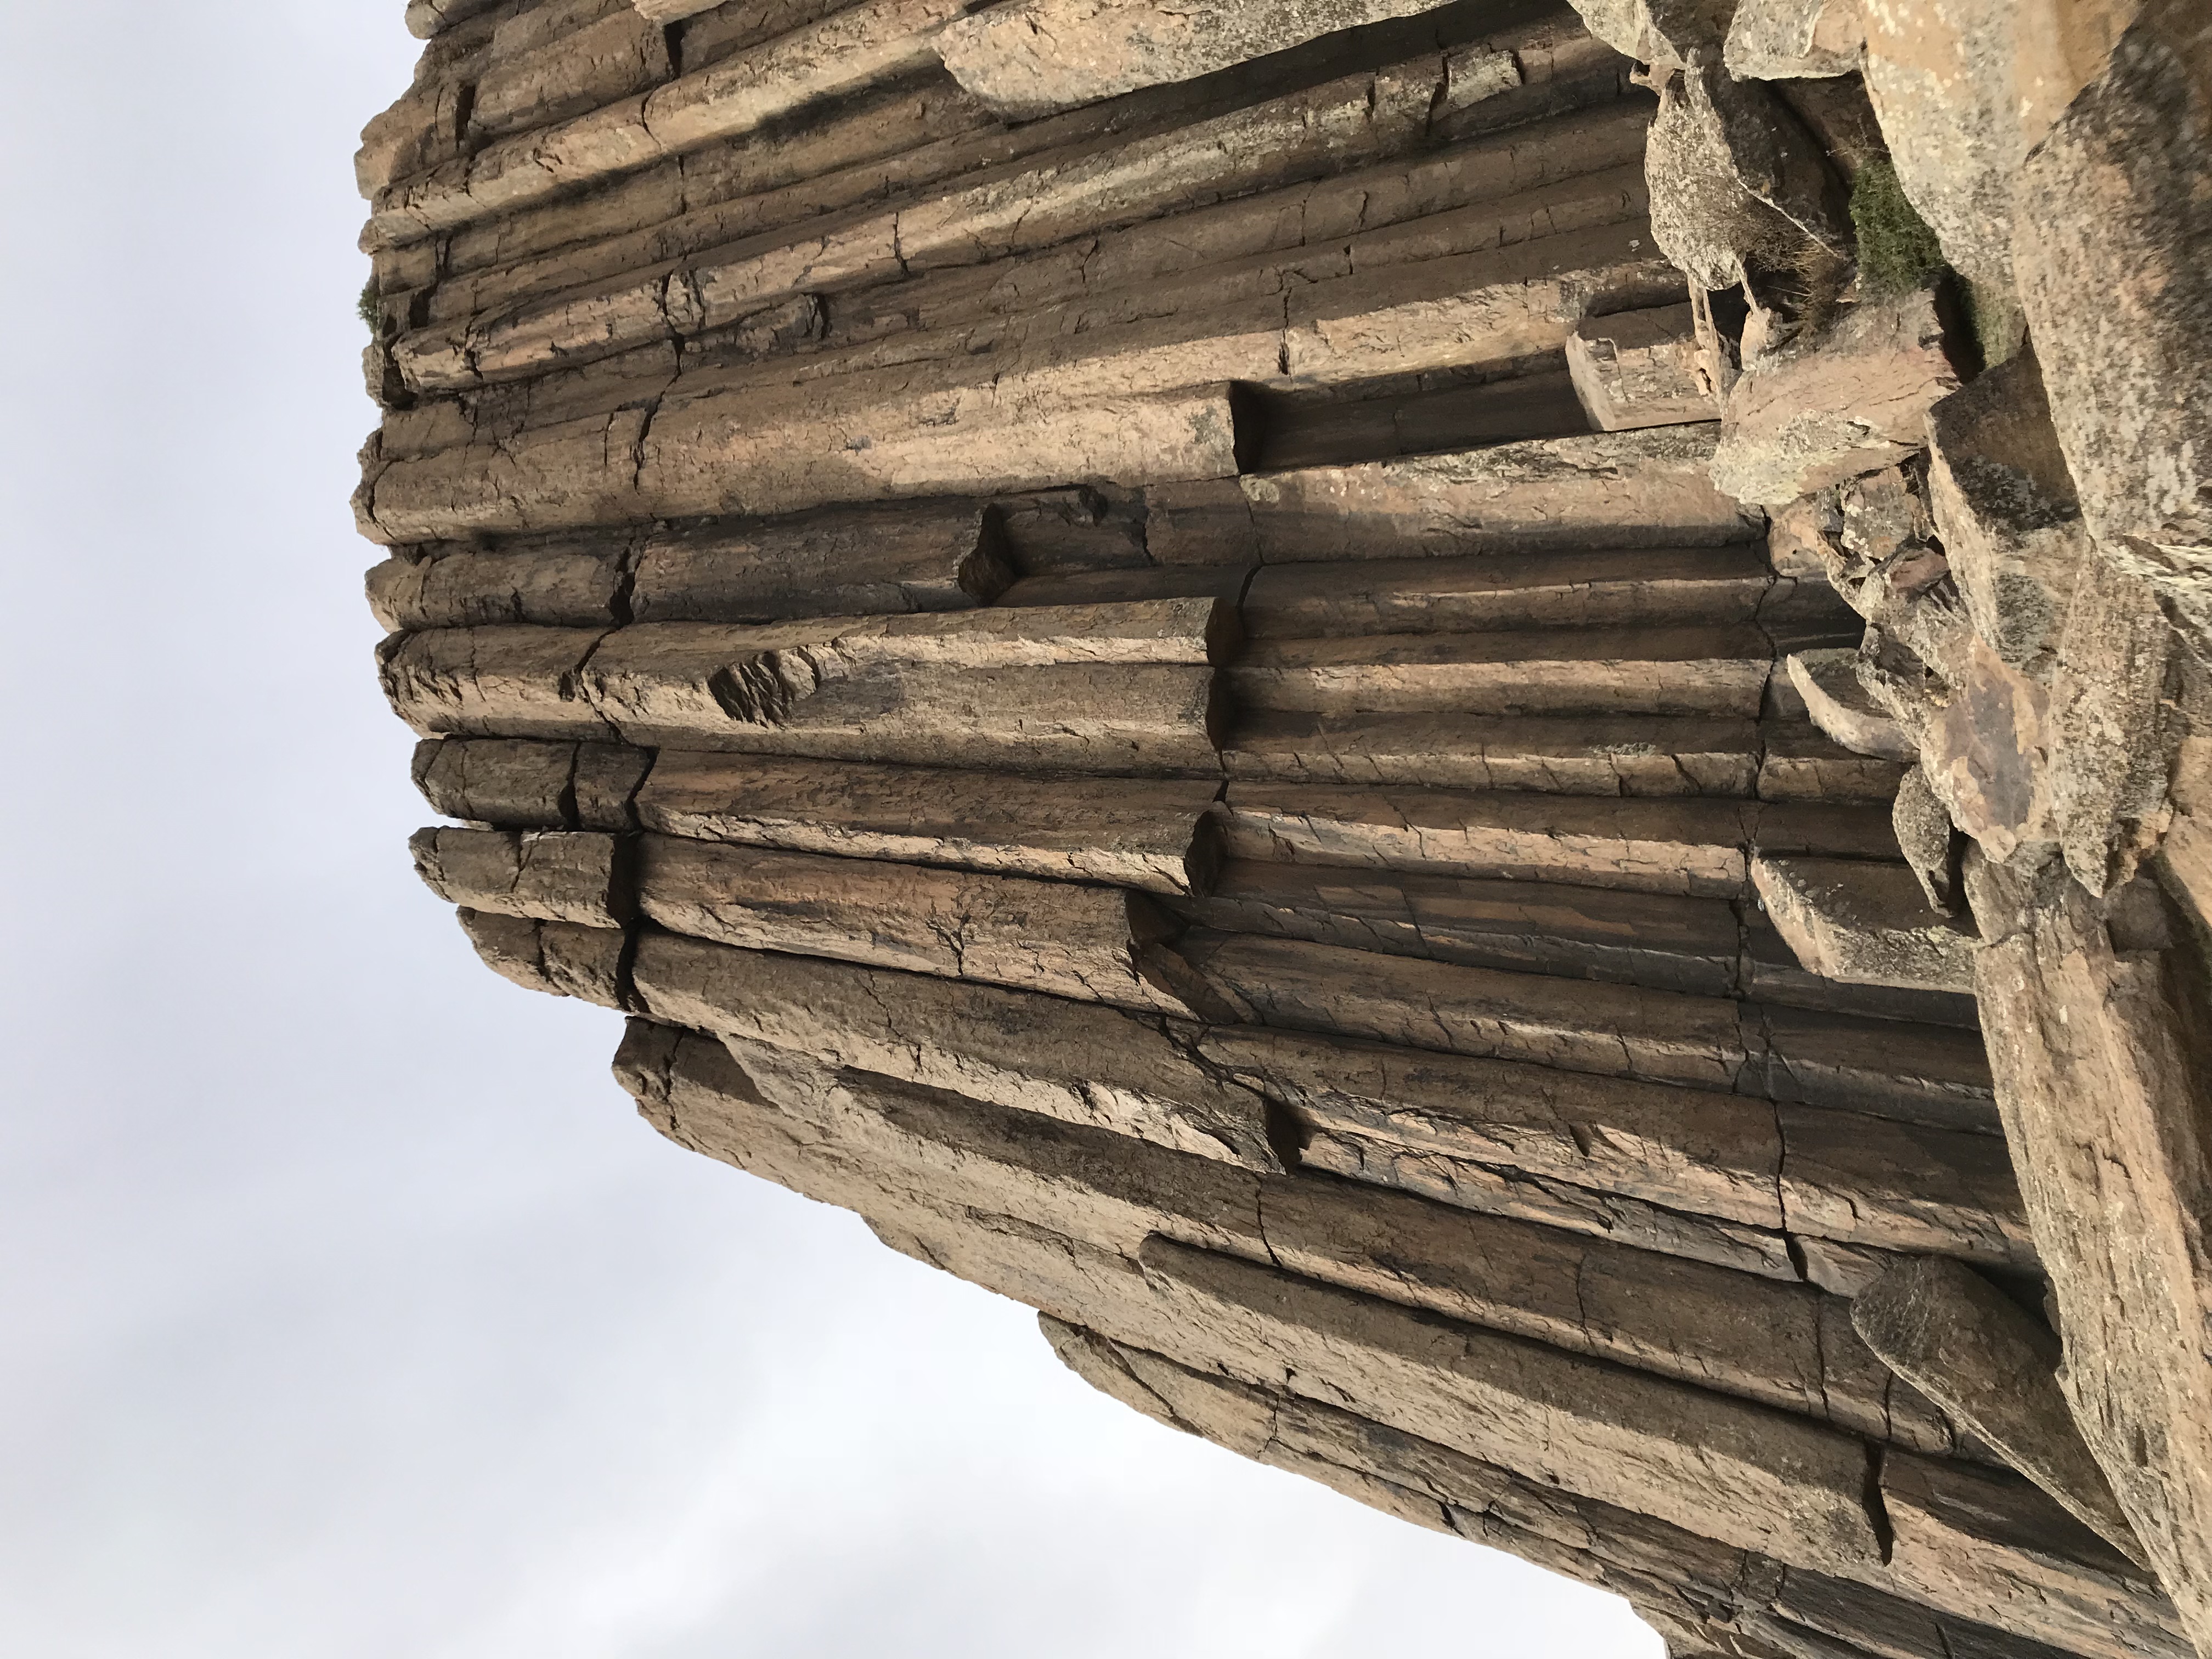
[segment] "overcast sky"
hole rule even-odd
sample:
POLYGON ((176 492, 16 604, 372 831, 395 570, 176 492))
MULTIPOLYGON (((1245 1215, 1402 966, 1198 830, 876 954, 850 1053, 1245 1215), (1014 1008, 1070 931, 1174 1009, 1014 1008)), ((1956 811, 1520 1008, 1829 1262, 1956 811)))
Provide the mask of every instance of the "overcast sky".
POLYGON ((353 149, 361 124, 404 87, 416 51, 396 0, 7 1, 0 495, 6 574, 5 1098, 0 1124, 0 1653, 32 1659, 1352 1659, 1417 1643, 1426 1655, 1657 1659, 1659 1643, 1615 1600, 1403 1524, 1142 1420, 1061 1370, 1024 1310, 885 1251, 856 1220, 676 1150, 644 1128, 608 1075, 616 1017, 515 990, 485 970, 410 870, 404 840, 428 812, 406 781, 410 738, 378 696, 347 495, 374 410, 360 391, 353 149))

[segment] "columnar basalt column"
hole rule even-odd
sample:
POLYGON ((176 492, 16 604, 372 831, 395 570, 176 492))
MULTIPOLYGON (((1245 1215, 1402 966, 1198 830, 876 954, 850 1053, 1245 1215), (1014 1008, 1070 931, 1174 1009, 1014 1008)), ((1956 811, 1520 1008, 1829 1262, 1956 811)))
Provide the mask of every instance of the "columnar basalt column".
POLYGON ((649 1124, 678 1145, 863 1215, 888 1245, 1033 1306, 1069 1366, 1133 1408, 1398 1515, 1620 1592, 1684 1655, 1838 1659, 2212 1654, 2203 968, 2212 900, 2200 460, 2205 28, 2178 0, 2094 18, 1970 5, 1310 0, 1169 11, 1109 0, 414 0, 417 79, 363 137, 378 426, 356 495, 386 694, 420 738, 413 776, 438 815, 410 852, 495 973, 631 1015, 615 1072, 649 1124), (1962 65, 1905 46, 1987 23, 2002 59, 1962 65))

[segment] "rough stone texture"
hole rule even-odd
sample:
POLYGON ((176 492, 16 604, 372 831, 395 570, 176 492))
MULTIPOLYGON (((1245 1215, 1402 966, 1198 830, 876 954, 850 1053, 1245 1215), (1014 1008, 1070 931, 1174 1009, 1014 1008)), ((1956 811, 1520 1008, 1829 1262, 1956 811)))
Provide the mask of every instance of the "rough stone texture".
POLYGON ((1734 7, 1726 0, 1577 0, 1576 9, 1594 36, 1628 58, 1661 70, 1677 68, 1702 51, 1708 53, 1725 38, 1734 7))
POLYGON ((1917 746, 1898 722, 1875 704, 1858 678, 1858 651, 1834 648, 1791 654, 1786 665, 1790 681, 1804 702, 1808 718, 1828 736, 1855 752, 1907 762, 1917 758, 1917 746))
POLYGON ((1664 81, 1646 158, 1654 237, 1672 260, 1703 289, 1735 287, 1750 271, 1771 270, 1793 259, 1807 246, 1840 252, 1845 242, 1835 182, 1818 147, 1778 98, 1756 82, 1738 82, 1716 62, 1699 62, 1664 81))
POLYGON ((637 814, 644 827, 700 841, 714 841, 1057 878, 1103 881, 1169 895, 1206 890, 1219 864, 1218 836, 1209 813, 1219 787, 1215 782, 1024 777, 929 768, 845 764, 663 750, 637 799, 637 814))
POLYGON ((2212 149, 2212 36, 2202 9, 2185 0, 2148 0, 2113 48, 2107 66, 2069 103, 2020 169, 2018 191, 2033 214, 2019 223, 2014 250, 2021 293, 2050 393, 2050 408, 2091 532, 2101 542, 2130 550, 2178 619, 2204 640, 2203 570, 2212 535, 2212 385, 2203 342, 2212 325, 2212 211, 2201 185, 2212 149))
POLYGON ((1899 849, 1922 889, 1930 908, 1947 915, 1957 915, 1963 898, 1959 880, 1954 848, 1956 830, 1948 814, 1929 785, 1924 773, 1917 767, 1909 770, 1901 782, 1893 808, 1893 827, 1899 849))
POLYGON ((1907 197, 1939 237, 1947 259, 1968 276, 2002 292, 2011 285, 2015 173, 2027 147, 2011 86, 2015 14, 2031 9, 1999 0, 1867 0, 1863 8, 1866 85, 1907 197))
POLYGON ((1296 0, 1290 5, 1229 4, 1179 10, 1132 0, 1018 0, 951 25, 936 41, 937 52, 959 83, 1006 119, 1025 120, 1144 87, 1190 79, 1329 33, 1425 10, 1429 0, 1296 0))
POLYGON ((1943 1406, 1954 1418, 2113 1546, 2142 1565, 2142 1551, 2106 1480, 2076 1431, 2057 1380, 2061 1344, 2051 1332, 1976 1273, 1955 1262, 1930 1257, 1903 1261, 1859 1294, 1852 1304, 1852 1327, 1883 1361, 1943 1406))
POLYGON ((1925 420, 1931 405, 1959 387, 1931 294, 1924 290, 1896 301, 1868 301, 1853 307, 1829 331, 1810 337, 1802 336, 1747 364, 1729 395, 1712 469, 1715 483, 1738 499, 1778 506, 1905 459, 1925 441, 1925 420))
POLYGON ((418 876, 441 898, 476 910, 605 928, 623 927, 635 914, 627 848, 615 836, 586 832, 430 828, 416 832, 410 843, 418 876))
POLYGON ((2082 1433, 2201 1648, 2212 1633, 2212 1371, 2203 1362, 2204 1310, 2212 1283, 2203 1218, 2212 1214, 2212 1158, 2204 1142, 2203 966, 2192 942, 2167 926, 2162 897, 2139 884, 2100 903, 2060 877, 2039 890, 1978 862, 1969 866, 1970 893, 1988 945, 1978 965, 1978 993, 1990 1019, 1991 1060, 2030 1213, 2051 1270, 2067 1358, 2060 1377, 2082 1433))
POLYGON ((1247 524, 1260 558, 1267 562, 1355 556, 1362 552, 1468 554, 1593 544, 1654 547, 1725 544, 1750 539, 1753 524, 1740 507, 1716 490, 1705 475, 1717 432, 1708 424, 1510 444, 1483 450, 1351 466, 1244 476, 1229 530, 1247 524))
POLYGON ((2089 548, 2073 480, 2053 424, 2036 355, 2028 349, 1934 404, 1929 413, 1929 501, 1950 568, 1972 626, 2004 662, 2030 673, 2046 669, 2089 548))
POLYGON ((1856 0, 1741 0, 1729 25, 1723 59, 1729 74, 1740 79, 1759 80, 1840 76, 1858 71, 1866 29, 1856 0))
POLYGON ((1713 421, 1720 406, 1699 367, 1696 335, 1689 306, 1618 313, 1584 321, 1566 343, 1566 355, 1576 392, 1593 424, 1603 431, 1713 421))
POLYGON ((1830 979, 1931 990, 1970 991, 1973 984, 1973 935, 1928 907, 1921 884, 1906 866, 1830 860, 1761 858, 1753 864, 1753 879, 1766 914, 1808 970, 1830 979))

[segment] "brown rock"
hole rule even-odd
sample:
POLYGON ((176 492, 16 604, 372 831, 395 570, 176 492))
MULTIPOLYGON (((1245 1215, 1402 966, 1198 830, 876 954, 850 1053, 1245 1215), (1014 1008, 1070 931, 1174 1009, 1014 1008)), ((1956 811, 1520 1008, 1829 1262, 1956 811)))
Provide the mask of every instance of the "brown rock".
POLYGON ((611 625, 618 619, 617 597, 622 587, 628 549, 618 541, 608 546, 532 547, 496 553, 457 550, 427 557, 395 556, 372 568, 365 578, 369 605, 380 624, 391 632, 521 623, 565 626, 611 625))
POLYGON ((1707 477, 1716 430, 1700 424, 1528 442, 1463 453, 1242 477, 1260 557, 1267 562, 1359 556, 1520 552, 1554 547, 1683 547, 1752 540, 1756 523, 1713 487, 1707 477))
POLYGON ((1862 684, 1857 672, 1858 651, 1832 648, 1792 654, 1787 660, 1788 678, 1804 701, 1808 717, 1826 735, 1856 752, 1899 762, 1917 759, 1917 747, 1902 727, 1875 702, 1862 684))
POLYGON ((1773 852, 1884 857, 1890 836, 1879 811, 1869 808, 1687 799, 1633 799, 1235 782, 1225 792, 1225 848, 1233 857, 1571 883, 1655 893, 1734 896, 1748 890, 1747 847, 1754 842, 1773 852))
POLYGON ((2033 886, 1971 859, 1967 880, 1986 939, 1977 978, 2007 1132, 2057 1302, 2067 1359, 2060 1378, 2079 1427, 2200 1648, 2212 1637, 2212 1370, 2203 1363, 2203 1331, 2208 1280, 2201 1218, 2212 1212, 2212 1165, 2201 1128, 2205 1083, 2200 960, 2164 923, 2160 900, 2140 883, 2104 905, 2062 877, 2033 886))
POLYGON ((2029 210, 2018 224, 2013 252, 2055 423, 2091 533, 2104 543, 2138 538, 2162 590, 2201 593, 2206 547, 2211 541, 2212 380, 2203 344, 2212 309, 2212 282, 2204 250, 2212 243, 2212 212, 2199 187, 2212 152, 2212 46, 2199 8, 2185 0, 2148 0, 2112 49, 2109 61, 2073 100, 2022 166, 2017 190, 2029 210))
POLYGON ((1902 1262, 1860 1294, 1852 1305, 1852 1327, 1884 1362, 1943 1406, 1958 1421, 2063 1505, 2073 1516, 2139 1565, 2145 1565, 2140 1547, 2107 1483, 2075 1428, 2056 1376, 2061 1358, 2058 1339, 1981 1276, 1954 1261, 1918 1256, 1902 1262))
POLYGON ((774 956, 665 934, 647 933, 638 941, 635 974, 644 1010, 658 1019, 782 1048, 1071 1122, 1099 1125, 1136 1139, 1255 1168, 1281 1167, 1267 1138, 1264 1104, 1255 1092, 1218 1079, 1189 1055, 1181 1030, 1119 1009, 1012 990, 833 962, 774 956))
POLYGON ((462 908, 458 918, 482 960, 500 975, 525 988, 556 996, 571 997, 617 1010, 628 1006, 627 935, 620 931, 462 908))
POLYGON ((1182 1320, 1214 1335, 1231 1374, 1336 1401, 1358 1400, 1385 1423, 1578 1493, 1829 1569, 1878 1563, 1880 1551, 1863 1504, 1863 1457, 1856 1442, 1792 1419, 1658 1378, 1595 1366, 1590 1361, 1157 1237, 1144 1246, 1146 1276, 1182 1320))
POLYGON ((1879 1578, 1855 1574, 1961 1617, 1996 1625, 2070 1652, 2099 1659, 2188 1659, 2190 1650, 2168 1601, 2138 1569, 2033 1486, 2009 1474, 1896 1452, 1882 1460, 1880 1494, 1893 1538, 1888 1571, 1879 1578))
POLYGON ((644 827, 697 840, 959 867, 1064 880, 1102 881, 1176 895, 1208 888, 1219 863, 1218 839, 1208 816, 1218 782, 1052 777, 662 750, 636 802, 644 827))
POLYGON ((1902 864, 1763 856, 1753 860, 1753 875, 1764 909, 1808 970, 1832 980, 1928 990, 1967 992, 1973 987, 1974 938, 1966 929, 1927 907, 1924 892, 1909 868, 1902 864))
POLYGON ((641 842, 637 901, 645 916, 673 931, 726 944, 1024 988, 1073 999, 1188 1016, 1195 1012, 1174 983, 1189 979, 1159 946, 1179 929, 1170 918, 1143 898, 1117 889, 650 836, 641 842))
POLYGON ((605 928, 622 928, 636 915, 628 850, 617 836, 587 832, 432 828, 418 831, 410 842, 417 874, 440 896, 470 909, 605 928))
POLYGON ((810 516, 795 521, 712 526, 650 535, 639 552, 629 594, 632 617, 638 621, 758 622, 788 617, 963 610, 993 603, 1012 580, 993 516, 981 503, 957 501, 903 503, 894 508, 810 516))
POLYGON ((2051 417, 2035 355, 2025 350, 1934 405, 1929 415, 1929 501, 1950 568, 1969 617, 1983 639, 2008 665, 2039 677, 2045 674, 2088 547, 2073 484, 2051 417))
POLYGON ((1703 373, 1691 307, 1686 305, 1617 313, 1583 320, 1566 343, 1567 362, 1577 397, 1594 425, 1603 431, 1714 421, 1721 410, 1709 377, 1703 373))
POLYGON ((662 157, 745 133, 808 103, 883 81, 930 60, 929 38, 946 21, 967 10, 967 0, 865 0, 822 21, 659 87, 544 130, 502 139, 459 161, 379 198, 370 229, 379 240, 404 243, 543 198, 560 190, 642 167, 662 157))
POLYGON ((1866 301, 1850 308, 1832 327, 1814 337, 1801 337, 1748 364, 1729 394, 1712 467, 1716 485, 1742 501, 1780 505, 1906 459, 1924 442, 1927 410, 1960 385, 1946 352, 1932 294, 1924 290, 1896 301, 1866 301))
POLYGON ((610 744, 578 744, 489 738, 429 739, 417 745, 413 768, 416 783, 434 808, 448 817, 507 828, 624 831, 638 827, 633 801, 654 759, 649 751, 610 744))
POLYGON ((1301 0, 1292 7, 1222 4, 1188 11, 1164 10, 1138 0, 1017 0, 950 25, 935 40, 936 50, 956 80, 1005 119, 1022 122, 1146 86, 1188 80, 1324 35, 1423 10, 1427 0, 1301 0))

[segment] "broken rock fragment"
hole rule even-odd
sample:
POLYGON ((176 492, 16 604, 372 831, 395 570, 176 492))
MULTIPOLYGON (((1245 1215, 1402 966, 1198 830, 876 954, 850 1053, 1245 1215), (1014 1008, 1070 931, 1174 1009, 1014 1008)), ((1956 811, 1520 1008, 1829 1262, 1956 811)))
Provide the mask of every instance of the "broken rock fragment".
POLYGON ((2115 1547, 2141 1562, 2141 1548, 2105 1477, 2076 1431, 2056 1376, 2061 1358, 2058 1339, 1971 1267, 1942 1257, 1904 1258, 1853 1300, 1852 1325, 1875 1353, 2115 1547))
POLYGON ((1928 410, 1960 384, 1948 356, 1932 291, 1923 290, 1898 299, 1868 301, 1850 307, 1830 329, 1799 337, 1747 363, 1728 398, 1712 472, 1716 484, 1740 500, 1778 506, 1908 459, 1924 443, 1928 410))
POLYGON ((1871 861, 1762 857, 1754 861, 1753 879, 1765 912, 1808 970, 1828 979, 1925 990, 1972 991, 1974 935, 1928 907, 1920 885, 1906 866, 1871 861))

